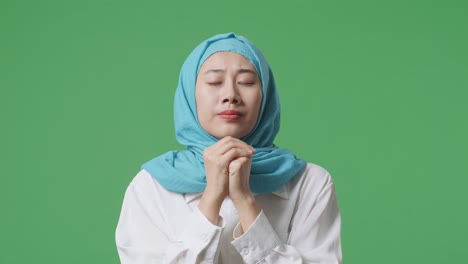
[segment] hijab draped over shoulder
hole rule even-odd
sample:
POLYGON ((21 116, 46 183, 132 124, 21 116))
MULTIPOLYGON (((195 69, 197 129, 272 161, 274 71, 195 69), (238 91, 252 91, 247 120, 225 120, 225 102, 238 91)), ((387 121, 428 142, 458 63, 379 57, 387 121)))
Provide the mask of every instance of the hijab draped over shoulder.
POLYGON ((280 104, 272 71, 262 53, 247 39, 233 33, 215 35, 201 43, 193 50, 184 63, 180 73, 178 86, 176 90, 174 105, 174 114, 176 137, 179 143, 187 147, 186 150, 176 151, 170 151, 143 164, 142 168, 154 177, 162 186, 171 191, 179 193, 185 193, 204 192, 206 181, 203 157, 204 149, 216 143, 218 139, 206 132, 200 125, 197 115, 195 95, 195 85, 197 76, 203 62, 211 55, 219 51, 235 52, 247 58, 257 71, 262 85, 262 101, 257 122, 253 130, 241 140, 254 147, 257 153, 253 154, 250 179, 250 187, 253 193, 269 193, 277 190, 302 171, 306 163, 303 159, 297 159, 293 153, 285 149, 276 147, 273 142, 280 128, 280 104))

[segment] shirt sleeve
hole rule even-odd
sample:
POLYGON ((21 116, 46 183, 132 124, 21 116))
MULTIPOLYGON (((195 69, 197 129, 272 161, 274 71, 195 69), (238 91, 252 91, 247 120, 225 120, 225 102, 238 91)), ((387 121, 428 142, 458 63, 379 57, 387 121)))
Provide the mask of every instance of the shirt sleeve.
MULTIPOLYGON (((136 184, 131 184, 126 192, 116 232, 116 243, 121 263, 141 264, 154 263, 212 263, 217 256, 221 233, 224 226, 222 217, 218 225, 213 225, 197 208, 190 215, 186 216, 185 225, 179 235, 175 236, 170 233, 170 224, 162 211, 157 208, 158 201, 154 201, 155 196, 150 193, 146 190, 147 186, 142 188, 136 184)), ((168 203, 168 201, 159 201, 159 203, 168 203)))
POLYGON ((341 224, 340 215, 333 183, 329 180, 322 189, 318 196, 312 197, 307 192, 307 188, 302 191, 302 196, 298 201, 296 212, 291 222, 291 230, 287 244, 283 243, 268 220, 266 215, 262 211, 254 222, 247 231, 238 237, 236 234, 242 233, 240 225, 235 228, 233 245, 241 255, 245 263, 273 263, 277 264, 314 263, 318 263, 337 264, 342 263, 341 246, 341 224))

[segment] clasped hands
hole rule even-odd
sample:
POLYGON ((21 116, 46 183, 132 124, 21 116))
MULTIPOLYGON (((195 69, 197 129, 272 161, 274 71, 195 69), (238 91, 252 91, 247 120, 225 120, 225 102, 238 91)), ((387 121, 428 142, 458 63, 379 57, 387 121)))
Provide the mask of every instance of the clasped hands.
POLYGON ((207 185, 200 201, 199 208, 212 223, 216 224, 218 221, 219 212, 224 199, 229 196, 237 209, 243 230, 246 230, 256 218, 260 211, 255 201, 255 199, 250 189, 249 180, 251 167, 252 157, 256 150, 246 143, 236 138, 228 136, 221 139, 211 146, 205 149, 203 155, 205 166, 207 185))

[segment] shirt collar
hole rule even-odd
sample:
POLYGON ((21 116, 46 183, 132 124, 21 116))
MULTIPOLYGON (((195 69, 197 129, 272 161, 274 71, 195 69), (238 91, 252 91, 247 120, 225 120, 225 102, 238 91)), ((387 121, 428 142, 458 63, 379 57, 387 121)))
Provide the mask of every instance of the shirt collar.
MULTIPOLYGON (((276 191, 271 193, 283 199, 289 199, 289 194, 287 186, 289 185, 286 185, 288 184, 284 185, 279 189, 276 191)), ((201 193, 185 193, 184 196, 185 202, 188 203, 189 203, 197 198, 203 194, 201 193)), ((256 195, 258 194, 253 194, 256 195)))

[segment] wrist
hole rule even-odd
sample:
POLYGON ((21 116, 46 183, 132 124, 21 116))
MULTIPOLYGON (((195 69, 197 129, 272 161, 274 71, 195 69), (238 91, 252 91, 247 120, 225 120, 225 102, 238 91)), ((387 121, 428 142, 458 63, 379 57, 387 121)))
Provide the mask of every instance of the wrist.
POLYGON ((227 192, 220 190, 207 187, 203 193, 201 199, 212 204, 216 206, 221 206, 221 205, 226 197, 227 197, 227 192))
POLYGON ((214 198, 210 196, 203 193, 199 203, 198 206, 199 209, 211 223, 216 225, 218 222, 220 209, 223 201, 218 198, 214 198))
POLYGON ((241 198, 242 199, 233 200, 234 205, 239 215, 240 222, 241 226, 244 231, 248 230, 249 228, 258 216, 260 214, 261 210, 257 204, 255 198, 251 193, 250 195, 246 195, 241 198))
POLYGON ((240 194, 234 195, 230 195, 230 197, 236 207, 249 207, 255 204, 256 204, 254 195, 253 194, 249 192, 249 193, 240 194))

